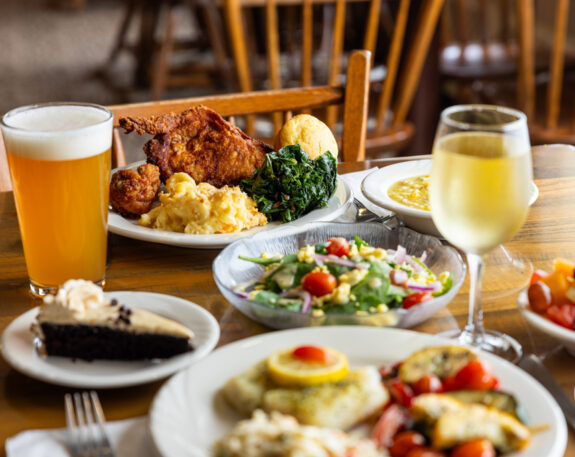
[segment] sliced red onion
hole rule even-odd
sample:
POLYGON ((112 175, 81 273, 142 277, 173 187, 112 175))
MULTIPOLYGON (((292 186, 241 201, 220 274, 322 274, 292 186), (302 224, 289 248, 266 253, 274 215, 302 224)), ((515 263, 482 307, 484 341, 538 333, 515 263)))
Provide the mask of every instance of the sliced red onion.
POLYGON ((345 266, 352 268, 364 269, 367 268, 363 265, 354 263, 352 260, 346 259, 333 255, 329 255, 315 254, 314 257, 318 265, 321 266, 323 265, 325 261, 345 266))
POLYGON ((241 298, 246 299, 250 298, 249 297, 249 294, 244 292, 241 292, 237 290, 234 290, 234 293, 241 298))
POLYGON ((406 249, 402 245, 398 245, 397 249, 394 256, 393 260, 396 264, 400 265, 404 263, 406 259, 406 249))
POLYGON ((427 253, 425 250, 420 257, 421 258, 419 258, 422 263, 425 263, 425 261, 427 258, 427 253))
POLYGON ((436 292, 441 290, 442 286, 440 282, 436 281, 432 282, 432 283, 425 285, 418 284, 413 282, 407 282, 407 287, 410 289, 418 291, 427 292, 436 292))
POLYGON ((313 299, 312 295, 308 292, 298 287, 297 288, 289 289, 282 291, 279 295, 284 298, 291 297, 298 297, 302 299, 302 305, 301 312, 307 314, 310 310, 313 299))
POLYGON ((415 261, 412 257, 408 256, 406 259, 407 264, 411 266, 415 269, 416 272, 420 272, 424 270, 424 269, 419 263, 415 261))

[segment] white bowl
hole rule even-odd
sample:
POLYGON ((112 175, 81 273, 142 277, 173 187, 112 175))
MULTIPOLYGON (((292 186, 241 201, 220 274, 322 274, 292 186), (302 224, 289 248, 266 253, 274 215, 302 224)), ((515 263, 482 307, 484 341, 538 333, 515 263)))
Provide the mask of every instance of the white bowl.
POLYGON ((575 356, 575 330, 570 330, 555 323, 543 316, 529 309, 528 305, 527 290, 525 289, 519 294, 518 301, 518 306, 523 315, 529 323, 529 324, 561 343, 572 356, 575 356))
MULTIPOLYGON (((430 211, 412 208, 398 202, 390 198, 388 194, 388 190, 390 186, 400 180, 431 173, 432 159, 425 159, 423 160, 417 160, 407 161, 383 167, 366 176, 362 183, 362 192, 370 201, 377 205, 393 212, 399 216, 405 225, 417 231, 440 237, 441 236, 432 219, 430 211)), ((530 198, 529 205, 532 205, 538 197, 538 187, 532 182, 530 190, 530 198)))

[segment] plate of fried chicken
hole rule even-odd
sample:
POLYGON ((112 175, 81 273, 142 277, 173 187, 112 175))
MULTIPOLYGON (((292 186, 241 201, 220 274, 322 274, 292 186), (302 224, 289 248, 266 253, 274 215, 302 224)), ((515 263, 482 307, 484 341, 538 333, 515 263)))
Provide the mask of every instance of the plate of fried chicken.
POLYGON ((179 114, 169 113, 148 118, 130 117, 119 118, 120 126, 128 132, 135 132, 140 135, 146 133, 154 136, 143 146, 147 159, 112 171, 110 186, 110 202, 111 210, 108 217, 108 225, 110 232, 131 238, 158 243, 195 248, 216 248, 225 246, 239 239, 251 236, 259 231, 288 226, 295 228, 309 222, 333 220, 343 213, 352 198, 351 188, 338 178, 337 188, 325 207, 316 209, 289 223, 272 222, 265 225, 234 233, 196 234, 175 232, 141 226, 138 222, 139 217, 157 205, 158 196, 167 180, 176 173, 186 173, 198 183, 208 183, 216 187, 235 186, 243 179, 252 177, 255 171, 263 164, 266 155, 275 149, 260 140, 250 137, 209 108, 198 105, 179 114))

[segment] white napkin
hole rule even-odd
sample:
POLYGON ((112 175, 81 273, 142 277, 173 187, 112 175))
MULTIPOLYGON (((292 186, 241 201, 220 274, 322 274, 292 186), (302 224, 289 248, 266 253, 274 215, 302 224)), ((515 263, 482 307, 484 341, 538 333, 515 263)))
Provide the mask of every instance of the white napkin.
POLYGON ((377 170, 377 166, 370 169, 341 175, 341 178, 349 185, 353 192, 353 196, 363 204, 367 209, 380 216, 386 216, 392 213, 391 212, 373 203, 365 197, 361 189, 361 185, 365 177, 377 170))
MULTIPOLYGON (((7 457, 71 457, 66 446, 67 429, 43 429, 22 432, 6 440, 6 451, 7 457)), ((157 453, 149 435, 147 417, 140 417, 121 421, 107 422, 106 427, 111 443, 117 457, 158 457, 157 453)))

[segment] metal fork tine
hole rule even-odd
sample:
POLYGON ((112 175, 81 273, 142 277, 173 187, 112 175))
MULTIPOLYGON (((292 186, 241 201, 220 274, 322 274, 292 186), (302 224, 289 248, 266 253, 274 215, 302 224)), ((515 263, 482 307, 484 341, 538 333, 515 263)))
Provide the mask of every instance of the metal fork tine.
POLYGON ((69 443, 70 451, 73 457, 113 457, 114 454, 105 430, 105 420, 102 408, 96 392, 92 390, 90 393, 86 392, 65 395, 65 409, 67 426, 69 434, 69 443))

